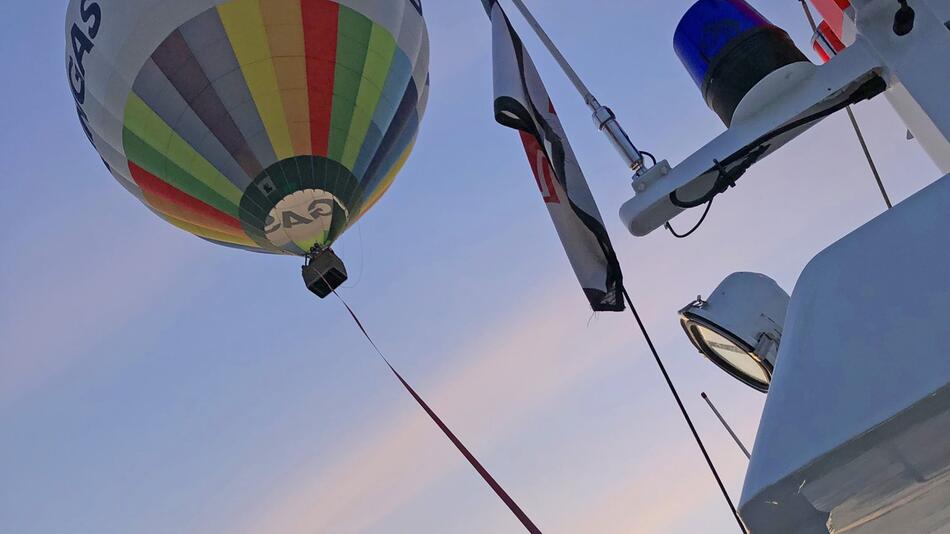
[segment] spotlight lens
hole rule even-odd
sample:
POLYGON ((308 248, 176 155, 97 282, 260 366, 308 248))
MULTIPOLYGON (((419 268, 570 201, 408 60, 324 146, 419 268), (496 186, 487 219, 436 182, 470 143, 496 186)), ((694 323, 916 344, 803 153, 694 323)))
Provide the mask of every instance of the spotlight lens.
POLYGON ((734 372, 760 384, 767 385, 770 381, 770 376, 764 367, 751 355, 733 342, 716 332, 701 325, 694 324, 693 328, 696 335, 707 348, 717 356, 721 363, 731 367, 734 372))

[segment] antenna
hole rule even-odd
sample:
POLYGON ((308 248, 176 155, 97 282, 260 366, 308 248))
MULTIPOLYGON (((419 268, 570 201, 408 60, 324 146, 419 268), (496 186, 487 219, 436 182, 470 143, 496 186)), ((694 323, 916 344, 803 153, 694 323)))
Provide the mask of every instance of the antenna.
MULTIPOLYGON (((875 179, 880 191, 887 209, 891 209, 893 206, 882 180, 881 176, 873 159, 861 129, 858 123, 851 106, 847 106, 845 109, 870 168, 872 174, 875 179)), ((805 16, 809 24, 815 35, 820 35, 820 32, 812 13, 805 0, 800 0, 805 16)), ((905 2, 900 9, 907 7, 905 2)), ((895 28, 897 28, 897 21, 895 21, 895 28)))
POLYGON ((522 0, 512 0, 512 1, 580 94, 593 113, 594 121, 599 130, 603 131, 630 169, 638 175, 646 170, 642 153, 635 146, 617 120, 615 115, 611 109, 600 104, 530 11, 522 0))
POLYGON ((708 405, 743 453, 750 460, 751 456, 747 449, 717 409, 705 392, 702 392, 701 395, 708 405))

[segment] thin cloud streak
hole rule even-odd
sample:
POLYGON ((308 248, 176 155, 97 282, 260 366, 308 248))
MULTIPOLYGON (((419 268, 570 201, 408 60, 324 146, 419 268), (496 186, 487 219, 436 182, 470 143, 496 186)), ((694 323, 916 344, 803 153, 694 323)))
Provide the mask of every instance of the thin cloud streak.
MULTIPOLYGON (((676 531, 676 527, 690 520, 700 522, 711 507, 724 515, 730 513, 719 494, 710 490, 714 482, 705 466, 696 461, 696 469, 691 470, 688 479, 671 475, 683 471, 671 467, 669 463, 657 460, 654 455, 645 454, 640 457, 638 462, 618 475, 615 483, 571 509, 571 515, 565 518, 558 530, 562 532, 585 532, 637 534, 647 534, 676 531)), ((698 453, 693 442, 685 438, 664 449, 664 458, 696 458, 698 453)), ((726 462, 719 462, 718 468, 724 473, 741 472, 745 469, 744 459, 735 457, 726 462)))
POLYGON ((89 239, 108 240, 101 235, 111 226, 100 218, 77 218, 69 224, 56 224, 57 229, 69 229, 56 235, 62 263, 36 259, 48 256, 49 242, 38 239, 29 247, 19 249, 16 261, 6 276, 17 283, 6 290, 4 310, 0 326, 0 336, 5 346, 0 361, 0 406, 31 392, 78 363, 85 353, 101 342, 110 338, 132 319, 149 309, 166 289, 176 282, 195 256, 183 237, 161 227, 159 222, 145 220, 121 231, 124 237, 135 236, 135 240, 127 246, 120 246, 121 240, 101 246, 89 239), (102 249, 91 255, 90 249, 102 249))
MULTIPOLYGON (((477 335, 461 355, 449 359, 470 363, 449 373, 434 391, 421 391, 463 440, 476 436, 491 436, 467 443, 481 459, 518 427, 517 422, 543 408, 563 390, 584 378, 589 371, 604 361, 580 349, 587 334, 579 328, 575 316, 566 321, 563 310, 578 305, 574 293, 565 287, 562 291, 552 291, 547 303, 536 307, 545 313, 508 318, 497 323, 499 335, 477 335), (484 384, 493 384, 487 395, 484 384)), ((258 518, 251 520, 243 531, 249 533, 279 533, 325 531, 355 532, 368 530, 456 470, 468 467, 444 441, 424 415, 406 402, 390 424, 374 429, 362 429, 345 450, 353 451, 332 463, 330 470, 305 469, 299 479, 289 482, 289 490, 273 497, 258 518)), ((608 354, 630 340, 626 333, 614 328, 613 333, 598 346, 598 353, 608 354)), ((505 473, 493 473, 505 485, 505 473)))

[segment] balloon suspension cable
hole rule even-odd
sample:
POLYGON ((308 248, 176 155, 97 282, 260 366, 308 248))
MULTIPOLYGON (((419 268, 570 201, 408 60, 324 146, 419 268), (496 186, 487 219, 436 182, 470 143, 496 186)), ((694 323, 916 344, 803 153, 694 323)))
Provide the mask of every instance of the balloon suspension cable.
POLYGON ((746 457, 747 459, 751 459, 751 456, 748 450, 724 418, 705 392, 702 392, 701 395, 720 422, 746 457))
MULTIPOLYGON (((887 209, 891 209, 893 206, 884 184, 881 176, 871 154, 862 131, 850 106, 846 106, 846 111, 854 131, 859 142, 873 176, 877 184, 887 209)), ((816 35, 819 35, 819 30, 811 11, 807 4, 807 0, 799 0, 801 4, 806 18, 811 28, 816 35)))
POLYGON ((521 508, 442 420, 416 392, 390 362, 372 338, 363 324, 351 307, 335 289, 332 293, 338 298, 364 337, 379 357, 385 364, 405 389, 422 409, 496 494, 516 517, 530 534, 541 534, 540 530, 521 508))
POLYGON ((717 483, 722 494, 743 534, 749 533, 737 510, 699 434, 664 364, 627 290, 623 286, 622 293, 654 358, 656 363, 662 374, 708 466, 717 483))
POLYGON ((308 252, 304 254, 305 264, 311 263, 320 256, 330 249, 330 247, 325 247, 318 244, 314 244, 308 252))
POLYGON ((511 0, 582 97, 585 103, 593 113, 593 120, 598 129, 605 134, 630 170, 638 175, 644 172, 647 168, 643 155, 636 147, 620 124, 612 110, 608 107, 601 105, 540 24, 522 0, 511 0))

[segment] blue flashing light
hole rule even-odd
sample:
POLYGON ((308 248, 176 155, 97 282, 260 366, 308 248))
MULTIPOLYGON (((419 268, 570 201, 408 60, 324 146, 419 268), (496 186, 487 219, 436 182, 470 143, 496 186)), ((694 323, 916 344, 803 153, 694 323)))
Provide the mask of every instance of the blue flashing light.
POLYGON ((768 20, 744 0, 698 0, 685 14, 678 25, 674 35, 674 47, 675 51, 698 87, 703 91, 710 65, 720 53, 739 37, 754 29, 773 26, 768 20))

